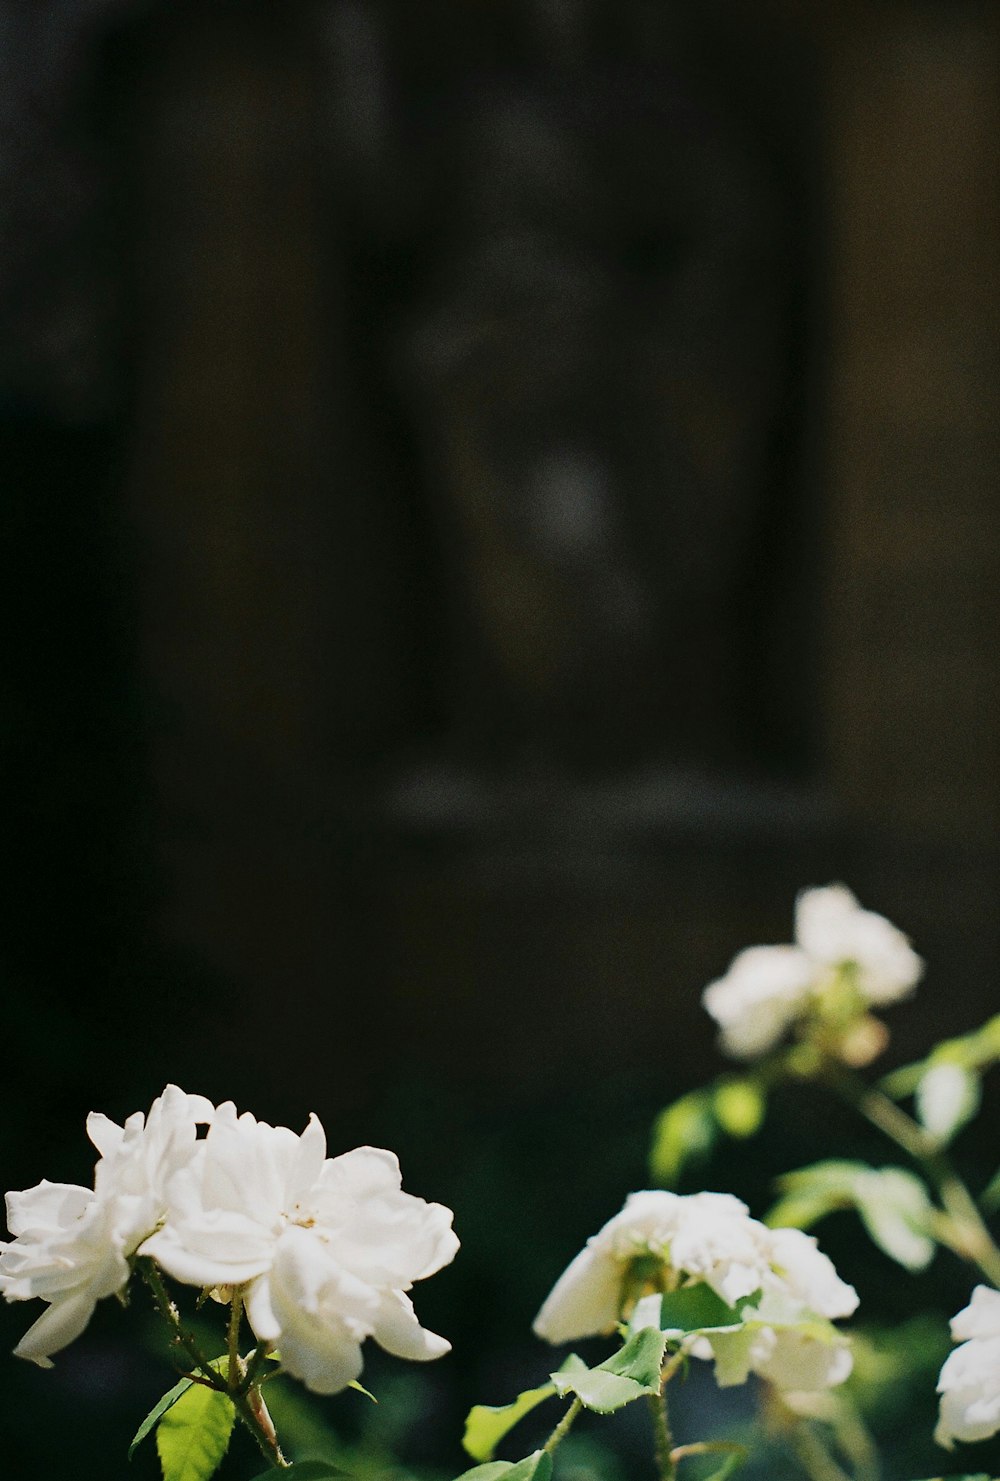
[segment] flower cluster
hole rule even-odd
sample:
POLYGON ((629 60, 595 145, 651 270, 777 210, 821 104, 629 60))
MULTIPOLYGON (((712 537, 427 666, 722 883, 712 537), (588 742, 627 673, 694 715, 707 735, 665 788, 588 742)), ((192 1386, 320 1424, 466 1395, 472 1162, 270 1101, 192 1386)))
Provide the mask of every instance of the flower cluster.
POLYGON ((92 1189, 47 1183, 7 1196, 8 1226, 14 1240, 0 1246, 0 1294, 10 1301, 41 1298, 50 1304, 21 1341, 15 1352, 44 1366, 84 1329, 98 1300, 125 1289, 135 1257, 150 1257, 172 1277, 227 1298, 239 1287, 248 1318, 259 1341, 280 1346, 283 1366, 317 1393, 334 1393, 356 1378, 362 1369, 361 1345, 369 1335, 391 1353, 424 1360, 446 1353, 450 1344, 420 1326, 407 1293, 414 1282, 447 1265, 458 1249, 450 1210, 402 1192, 398 1162, 391 1152, 365 1147, 328 1159, 324 1129, 314 1116, 302 1134, 268 1124, 168 1086, 145 1117, 139 1112, 120 1127, 101 1115, 88 1118, 88 1134, 100 1154, 92 1189))
POLYGON ((796 1229, 771 1229, 749 1216, 747 1206, 729 1194, 705 1193, 683 1196, 657 1189, 631 1194, 622 1210, 592 1238, 559 1279, 534 1321, 536 1334, 555 1344, 612 1331, 638 1296, 704 1284, 731 1307, 740 1302, 740 1321, 690 1341, 692 1355, 715 1360, 717 1379, 722 1386, 743 1383, 752 1370, 783 1389, 802 1391, 824 1389, 844 1381, 851 1369, 851 1355, 844 1338, 829 1325, 830 1319, 851 1315, 859 1302, 854 1288, 842 1281, 813 1238, 796 1229))
POLYGON ((976 1286, 969 1305, 953 1318, 950 1325, 953 1339, 960 1344, 945 1361, 939 1377, 940 1413, 934 1439, 949 1450, 956 1440, 971 1442, 985 1440, 1000 1430, 1000 1292, 985 1286, 976 1286))
MULTIPOLYGON (((901 932, 881 915, 862 909, 851 892, 841 884, 801 892, 795 910, 795 944, 752 947, 737 954, 725 976, 707 986, 703 996, 704 1006, 719 1025, 722 1051, 737 1059, 752 1059, 773 1049, 796 1022, 811 1016, 829 1020, 840 1029, 856 1028, 869 1006, 884 1006, 909 996, 922 974, 923 964, 901 932)), ((859 1058, 866 1058, 867 1046, 859 1050, 859 1058)), ((856 1046, 864 1036, 853 1036, 856 1046)))

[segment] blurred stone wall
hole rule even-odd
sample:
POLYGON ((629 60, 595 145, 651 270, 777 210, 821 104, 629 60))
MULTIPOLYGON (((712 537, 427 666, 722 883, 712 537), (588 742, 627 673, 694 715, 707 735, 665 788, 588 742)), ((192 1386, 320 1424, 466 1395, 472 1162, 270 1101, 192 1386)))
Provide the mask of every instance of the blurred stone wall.
MULTIPOLYGON (((317 1108, 358 1106, 412 1073, 510 1095, 613 1069, 655 1077, 672 1045, 696 1079, 712 1051, 698 992, 742 944, 787 937, 795 888, 840 877, 914 933, 940 988, 900 1014, 900 1043, 990 1009, 996 946, 995 482, 997 471, 998 19, 991 3, 771 4, 513 3, 412 7, 408 2, 87 4, 67 30, 68 0, 7 31, 47 80, 35 154, 50 182, 85 157, 89 187, 38 201, 20 170, 22 242, 0 262, 0 305, 16 328, 36 267, 45 305, 76 304, 64 333, 47 309, 14 344, 3 406, 31 405, 33 448, 88 417, 117 451, 79 491, 126 536, 107 574, 68 538, 63 555, 129 652, 142 721, 120 706, 114 736, 149 800, 116 835, 116 870, 148 869, 140 903, 104 900, 103 936, 123 940, 117 910, 147 944, 139 977, 195 1004, 203 1064, 228 1045, 215 1094, 268 1085, 274 1114, 298 1115, 300 1083, 318 1083, 317 1108)), ((106 723, 89 676, 75 688, 88 737, 106 723)), ((175 1075, 177 1045, 149 1043, 149 1077, 175 1075)), ((22 502, 39 537, 55 528, 27 481, 22 502)), ((110 651, 95 638, 80 674, 99 675, 110 651)), ((88 813, 79 858, 105 846, 88 813)))

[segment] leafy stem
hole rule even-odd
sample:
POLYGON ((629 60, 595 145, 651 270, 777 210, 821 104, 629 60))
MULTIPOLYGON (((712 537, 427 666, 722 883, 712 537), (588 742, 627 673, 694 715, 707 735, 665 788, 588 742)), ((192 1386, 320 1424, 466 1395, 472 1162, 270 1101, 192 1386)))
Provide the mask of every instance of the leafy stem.
POLYGON ((172 1332, 173 1340, 186 1354, 192 1364, 191 1379, 226 1395, 231 1401, 239 1417, 253 1436, 265 1458, 275 1467, 286 1468, 289 1464, 282 1453, 271 1417, 259 1390, 260 1363, 266 1355, 267 1344, 259 1344, 247 1368, 238 1351, 243 1304, 242 1287, 234 1288, 227 1334, 228 1354, 225 1377, 202 1351, 195 1336, 183 1327, 177 1307, 170 1297, 161 1273, 153 1260, 146 1258, 137 1262, 141 1275, 150 1289, 156 1306, 172 1332))
POLYGON ((222 1392, 227 1392, 227 1384, 201 1350, 194 1335, 184 1329, 176 1306, 170 1297, 160 1271, 152 1259, 143 1258, 136 1262, 141 1275, 151 1291, 156 1307, 172 1332, 173 1340, 187 1355, 195 1372, 190 1375, 209 1387, 222 1392))
POLYGON ((920 1166, 939 1198, 947 1221, 940 1221, 938 1235, 952 1250, 976 1265, 993 1287, 1000 1287, 1000 1252, 974 1200, 944 1151, 924 1129, 881 1090, 871 1087, 859 1076, 839 1065, 827 1065, 825 1072, 827 1083, 853 1108, 904 1151, 920 1166))

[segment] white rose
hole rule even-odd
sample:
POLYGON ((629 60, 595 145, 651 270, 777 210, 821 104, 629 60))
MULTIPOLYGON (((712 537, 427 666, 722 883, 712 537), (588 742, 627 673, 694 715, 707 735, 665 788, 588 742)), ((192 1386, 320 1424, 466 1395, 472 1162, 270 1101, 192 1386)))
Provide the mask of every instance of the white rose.
POLYGON ((720 1027, 720 1048, 733 1058, 751 1059, 767 1052, 779 1043, 791 1025, 803 1012, 815 987, 816 973, 814 964, 799 948, 789 945, 749 947, 735 957, 724 977, 710 984, 703 992, 703 1005, 720 1027))
POLYGON ((369 1335, 389 1352, 422 1361, 449 1351, 449 1343, 421 1327, 406 1293, 414 1282, 437 1271, 454 1257, 458 1247, 450 1210, 402 1192, 399 1165, 392 1152, 362 1147, 340 1157, 327 1159, 325 1133, 314 1116, 302 1134, 261 1122, 227 1104, 218 1109, 208 1135, 189 1166, 171 1181, 168 1222, 141 1248, 180 1281, 211 1288, 244 1285, 247 1315, 258 1338, 280 1346, 284 1367, 316 1392, 335 1393, 360 1373, 362 1344, 369 1335))
POLYGON ((85 1328, 98 1300, 124 1289, 130 1274, 128 1258, 165 1217, 165 1184, 194 1155, 198 1122, 211 1119, 212 1104, 169 1085, 144 1116, 141 1112, 129 1117, 123 1128, 94 1112, 88 1119, 88 1134, 102 1156, 95 1169, 95 1190, 43 1181, 36 1188, 7 1194, 7 1224, 14 1241, 0 1246, 0 1292, 9 1301, 42 1298, 51 1304, 15 1347, 15 1354, 50 1367, 50 1356, 72 1342, 85 1328))
MULTIPOLYGON (((923 973, 923 964, 903 934, 884 917, 862 909, 851 892, 841 884, 801 892, 795 907, 795 944, 752 947, 737 954, 725 975, 704 989, 702 1004, 719 1025, 721 1050, 735 1059, 754 1059, 776 1047, 796 1021, 806 1016, 848 967, 861 1004, 878 1006, 896 1001, 910 994, 923 973)), ((843 1056, 848 1062, 859 1063, 881 1049, 876 1021, 865 1019, 868 1032, 851 1042, 849 1035, 843 1040, 843 1056)))
POLYGON ((969 1304, 951 1322, 952 1338, 962 1344, 946 1359, 939 1376, 940 1412, 934 1439, 945 1448, 952 1449, 955 1440, 973 1442, 987 1439, 1000 1429, 1000 1292, 978 1285, 969 1304))
POLYGON ((7 1225, 15 1240, 0 1247, 0 1292, 9 1302, 40 1298, 50 1305, 18 1343, 14 1354, 51 1368, 50 1355, 68 1345, 86 1328, 97 1301, 120 1290, 129 1278, 129 1266, 114 1231, 114 1206, 100 1200, 93 1191, 79 1186, 44 1182, 31 1189, 6 1195, 7 1225))
POLYGON ((762 1295, 755 1311, 744 1314, 745 1325, 689 1341, 693 1356, 715 1360, 719 1384, 742 1383, 752 1370, 780 1385, 803 1389, 829 1387, 844 1380, 852 1364, 846 1344, 824 1328, 824 1319, 850 1315, 858 1305, 855 1290, 840 1279, 814 1239, 797 1230, 772 1230, 750 1217, 746 1206, 728 1194, 703 1193, 686 1196, 655 1190, 632 1194, 621 1211, 597 1233, 561 1276, 536 1317, 534 1331, 553 1344, 611 1332, 622 1315, 633 1260, 657 1261, 661 1268, 647 1272, 649 1285, 670 1290, 680 1285, 706 1284, 730 1305, 759 1291, 762 1295))
POLYGON ((795 940, 817 965, 837 968, 850 964, 855 968, 858 990, 866 1002, 876 1006, 891 1003, 909 996, 923 974, 923 962, 912 949, 906 936, 881 915, 862 909, 851 890, 840 884, 803 891, 797 899, 795 916, 795 940))

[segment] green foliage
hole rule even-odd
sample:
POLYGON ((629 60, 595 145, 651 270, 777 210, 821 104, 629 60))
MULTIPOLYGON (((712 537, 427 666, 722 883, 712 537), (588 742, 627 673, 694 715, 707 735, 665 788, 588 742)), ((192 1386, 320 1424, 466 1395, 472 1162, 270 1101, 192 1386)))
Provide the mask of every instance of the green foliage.
POLYGON ((716 1082, 713 1094, 712 1107, 718 1125, 726 1134, 736 1139, 744 1139, 755 1135, 762 1125, 766 1112, 766 1097, 759 1081, 748 1077, 726 1077, 716 1082))
POLYGON ((164 1481, 209 1481, 224 1457, 235 1421, 235 1406, 226 1394, 199 1384, 191 1384, 161 1416, 155 1433, 164 1481))
POLYGON ((183 1378, 161 1398, 141 1423, 129 1447, 128 1458, 132 1459, 135 1451, 140 1444, 152 1431, 164 1415, 192 1386, 191 1378, 183 1378))
MULTIPOLYGON (((552 1473, 552 1456, 543 1450, 537 1450, 524 1459, 516 1462, 499 1461, 477 1466, 461 1474, 457 1481, 502 1481, 544 1481, 548 1481, 552 1473)), ((287 1476, 287 1471, 279 1474, 287 1476)))
POLYGON ((329 1478, 344 1476, 346 1473, 323 1461, 307 1460, 293 1464, 289 1467, 273 1468, 255 1479, 258 1481, 283 1481, 329 1481, 329 1478))
POLYGON ((988 1213, 996 1212, 1000 1207, 1000 1169, 998 1169, 981 1195, 979 1201, 984 1210, 988 1213))
POLYGON ((685 1094, 661 1112, 654 1125, 650 1159, 651 1176, 659 1185, 674 1187, 688 1166, 706 1160, 721 1134, 738 1139, 750 1137, 759 1130, 766 1112, 766 1096, 761 1076, 724 1076, 711 1086, 685 1094))
POLYGON ((806 1229, 837 1209, 856 1208, 870 1237, 881 1250, 909 1271, 923 1270, 934 1256, 935 1243, 932 1234, 934 1210, 924 1184, 915 1174, 894 1166, 876 1170, 861 1162, 829 1160, 787 1174, 778 1181, 783 1197, 770 1210, 765 1221, 773 1227, 791 1226, 806 1229))
POLYGON ((683 1096, 662 1111, 654 1124, 650 1161, 651 1174, 656 1183, 669 1187, 675 1186, 687 1163, 705 1160, 712 1150, 717 1134, 717 1125, 712 1109, 711 1097, 707 1090, 698 1090, 683 1096))
POLYGON ((937 1045, 925 1059, 900 1068, 892 1072, 881 1081, 881 1088, 894 1099, 901 1099, 913 1094, 928 1071, 937 1065, 952 1064, 976 1073, 985 1071, 1000 1061, 1000 1013, 990 1019, 978 1029, 964 1035, 944 1041, 937 1045))
POLYGON ((575 1394, 589 1410, 603 1414, 611 1413, 644 1396, 658 1394, 660 1387, 660 1374, 667 1341, 666 1334, 651 1327, 646 1327, 633 1334, 613 1356, 595 1368, 575 1368, 569 1371, 562 1370, 552 1375, 553 1386, 560 1395, 575 1394))
POLYGON ((926 1058, 896 1070, 882 1080, 881 1089, 897 1100, 914 1095, 916 1113, 926 1131, 944 1147, 976 1115, 981 1103, 983 1074, 1000 1061, 1000 1015, 995 1015, 977 1030, 939 1043, 926 1058))
POLYGON ((735 1452, 726 1456, 721 1466, 706 1477, 704 1481, 727 1481, 746 1460, 746 1454, 739 1452, 735 1452))
POLYGON ((931 1313, 920 1313, 901 1323, 890 1327, 872 1326, 855 1327, 851 1334, 853 1369, 841 1391, 868 1425, 888 1433, 908 1425, 933 1396, 937 1375, 950 1349, 947 1325, 931 1313))
POLYGON ((656 1322, 661 1329, 669 1334, 687 1334, 737 1326, 742 1322, 741 1311, 744 1306, 753 1304, 760 1295, 760 1291, 731 1307, 706 1284, 700 1283, 679 1290, 643 1299, 640 1321, 645 1325, 656 1322))
MULTIPOLYGON (((503 1406, 474 1405, 467 1417, 462 1443, 465 1450, 475 1461, 486 1462, 492 1460, 497 1445, 518 1422, 545 1400, 556 1395, 554 1382, 550 1381, 540 1386, 520 1393, 515 1400, 503 1406)), ((586 1371, 586 1364, 572 1353, 561 1366, 559 1373, 586 1371)))

